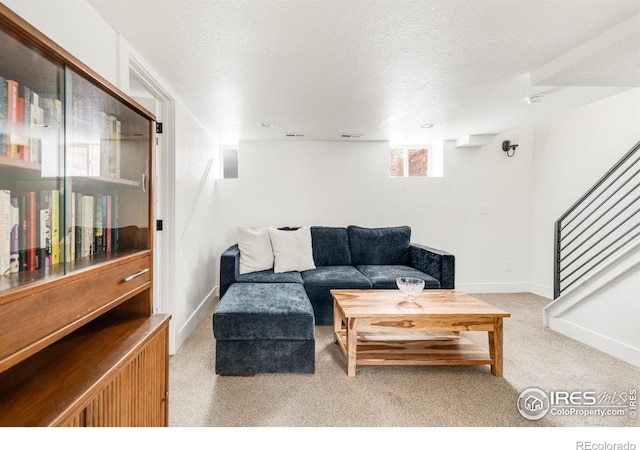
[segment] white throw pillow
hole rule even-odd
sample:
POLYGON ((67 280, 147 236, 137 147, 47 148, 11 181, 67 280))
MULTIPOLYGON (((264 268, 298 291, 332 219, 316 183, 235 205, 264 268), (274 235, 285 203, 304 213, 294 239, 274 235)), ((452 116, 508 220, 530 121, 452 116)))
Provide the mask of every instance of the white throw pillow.
POLYGON ((274 267, 274 256, 270 238, 268 228, 264 227, 260 228, 239 227, 237 228, 238 236, 238 244, 240 252, 239 273, 243 274, 271 269, 274 267))
POLYGON ((313 258, 312 244, 310 227, 303 227, 293 231, 288 231, 273 229, 269 229, 274 257, 274 272, 279 273, 291 271, 302 271, 314 269, 316 268, 313 258))

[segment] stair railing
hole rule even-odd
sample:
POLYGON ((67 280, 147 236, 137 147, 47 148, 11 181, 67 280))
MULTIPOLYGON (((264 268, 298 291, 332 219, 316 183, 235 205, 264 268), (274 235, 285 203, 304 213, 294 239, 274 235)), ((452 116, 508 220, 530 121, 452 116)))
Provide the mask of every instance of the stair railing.
POLYGON ((577 283, 587 275, 607 262, 619 251, 640 237, 640 142, 630 150, 574 204, 555 222, 554 269, 554 298, 558 298, 565 290, 577 283))

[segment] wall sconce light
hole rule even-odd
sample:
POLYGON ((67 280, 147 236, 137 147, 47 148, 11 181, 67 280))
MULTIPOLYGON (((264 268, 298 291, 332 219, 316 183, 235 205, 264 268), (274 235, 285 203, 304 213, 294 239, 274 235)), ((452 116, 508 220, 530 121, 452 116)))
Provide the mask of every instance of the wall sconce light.
POLYGON ((510 157, 514 156, 515 152, 515 150, 518 146, 518 139, 514 137, 511 141, 507 140, 503 141, 502 146, 502 150, 506 152, 507 156, 510 157))

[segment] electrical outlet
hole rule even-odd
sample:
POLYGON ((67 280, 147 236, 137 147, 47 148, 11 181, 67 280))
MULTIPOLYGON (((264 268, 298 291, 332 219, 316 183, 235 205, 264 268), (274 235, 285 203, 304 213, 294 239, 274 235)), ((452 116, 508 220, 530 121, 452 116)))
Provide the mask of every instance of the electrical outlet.
POLYGON ((512 263, 510 261, 506 261, 505 264, 505 271, 507 272, 511 272, 512 268, 512 263))

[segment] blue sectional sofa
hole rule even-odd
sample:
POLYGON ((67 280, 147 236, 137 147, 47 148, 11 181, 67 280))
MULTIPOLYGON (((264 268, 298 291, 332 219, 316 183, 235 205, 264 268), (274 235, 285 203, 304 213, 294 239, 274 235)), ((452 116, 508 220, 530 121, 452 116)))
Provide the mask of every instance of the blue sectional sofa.
POLYGON ((317 269, 300 272, 275 273, 271 270, 242 274, 238 273, 240 253, 237 243, 222 253, 220 264, 220 299, 233 283, 297 283, 303 285, 314 311, 316 325, 331 325, 333 320, 333 302, 330 289, 396 289, 396 277, 409 276, 425 279, 425 289, 453 289, 455 284, 455 256, 447 252, 411 243, 411 228, 407 226, 379 228, 367 228, 358 226, 334 227, 311 226, 313 257, 317 269))
POLYGON ((315 226, 310 228, 314 269, 276 273, 273 269, 240 274, 240 251, 237 243, 222 253, 220 267, 220 301, 213 315, 213 330, 216 341, 216 373, 223 375, 280 372, 313 373, 315 356, 314 325, 331 325, 333 321, 333 300, 330 289, 397 289, 395 279, 404 275, 424 279, 426 289, 453 289, 455 282, 455 257, 450 253, 411 243, 411 230, 408 226, 380 228, 315 226))

